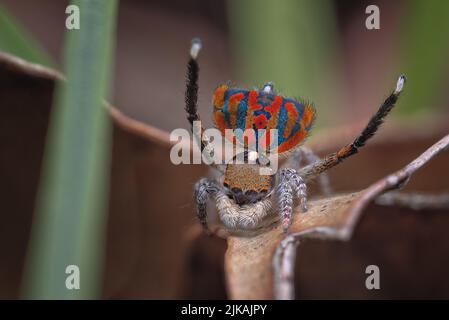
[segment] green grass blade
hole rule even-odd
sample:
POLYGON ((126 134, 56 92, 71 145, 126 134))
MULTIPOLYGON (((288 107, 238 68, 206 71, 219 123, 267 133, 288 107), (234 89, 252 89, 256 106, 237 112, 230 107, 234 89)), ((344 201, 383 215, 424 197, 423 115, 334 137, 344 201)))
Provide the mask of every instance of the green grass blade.
POLYGON ((17 56, 28 61, 52 67, 55 65, 49 56, 41 47, 15 19, 10 15, 4 7, 0 5, 0 50, 17 56))
POLYGON ((102 100, 107 96, 110 79, 111 54, 114 49, 114 36, 117 5, 116 0, 81 0, 72 2, 80 7, 81 30, 67 30, 64 61, 67 82, 59 85, 57 89, 44 160, 43 172, 37 200, 35 217, 23 285, 25 297, 35 299, 86 299, 99 297, 102 280, 101 274, 104 248, 105 225, 106 221, 105 211, 107 202, 111 127, 102 100), (64 284, 67 276, 65 272, 68 265, 77 265, 80 270, 80 290, 68 290, 64 284))

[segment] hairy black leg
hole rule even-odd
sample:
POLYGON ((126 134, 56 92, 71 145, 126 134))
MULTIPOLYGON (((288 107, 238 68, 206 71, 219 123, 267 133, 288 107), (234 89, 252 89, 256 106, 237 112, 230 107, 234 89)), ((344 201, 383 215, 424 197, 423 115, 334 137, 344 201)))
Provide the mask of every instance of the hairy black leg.
POLYGON ((296 170, 289 168, 284 168, 279 171, 279 181, 278 186, 276 192, 278 202, 279 210, 279 214, 282 220, 282 225, 284 232, 288 232, 288 228, 289 228, 292 222, 292 217, 294 202, 294 196, 296 195, 299 199, 301 211, 306 213, 307 209, 307 188, 305 183, 302 177, 297 174, 296 170))
POLYGON ((193 39, 192 42, 190 52, 190 58, 187 65, 187 70, 185 100, 185 109, 187 113, 187 118, 190 124, 193 126, 193 122, 200 119, 197 108, 198 94, 198 89, 199 67, 197 60, 198 55, 201 48, 201 43, 199 39, 193 39))
POLYGON ((383 103, 375 114, 370 120, 367 125, 361 133, 351 144, 347 145, 336 152, 328 155, 322 159, 300 170, 301 176, 308 180, 313 178, 333 167, 340 163, 347 158, 357 153, 359 148, 361 148, 376 132, 397 101, 405 83, 406 79, 404 75, 401 75, 397 81, 396 88, 383 103))
MULTIPOLYGON (((194 137, 200 146, 201 151, 206 157, 210 158, 209 154, 213 154, 213 148, 209 142, 209 138, 204 134, 205 130, 201 124, 198 109, 198 92, 199 66, 197 60, 202 45, 200 39, 196 38, 191 41, 190 56, 187 66, 186 82, 185 101, 185 109, 187 113, 187 118, 191 126, 192 132, 194 133, 194 137), (194 122, 199 123, 199 127, 194 129, 194 122)), ((223 168, 215 163, 212 163, 211 166, 220 171, 223 172, 223 168)))
MULTIPOLYGON (((187 118, 193 131, 194 121, 200 121, 200 117, 198 113, 198 92, 199 66, 197 60, 198 55, 201 49, 201 41, 196 38, 192 40, 190 51, 190 58, 187 65, 186 85, 185 100, 185 109, 187 113, 187 118)), ((202 139, 204 129, 201 125, 200 132, 201 136, 197 138, 201 145, 201 151, 203 151, 206 146, 207 142, 202 139)))
POLYGON ((195 188, 194 195, 197 207, 197 216, 201 224, 206 232, 210 232, 208 227, 207 218, 207 202, 210 196, 214 196, 219 190, 219 189, 215 181, 205 178, 203 178, 195 184, 195 188))

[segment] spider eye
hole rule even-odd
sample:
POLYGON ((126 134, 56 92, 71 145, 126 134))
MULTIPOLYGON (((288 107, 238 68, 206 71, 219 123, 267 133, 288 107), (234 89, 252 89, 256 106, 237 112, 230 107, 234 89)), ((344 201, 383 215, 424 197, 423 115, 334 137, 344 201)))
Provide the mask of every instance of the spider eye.
POLYGON ((241 188, 233 187, 231 190, 234 195, 241 195, 243 194, 243 190, 241 188))

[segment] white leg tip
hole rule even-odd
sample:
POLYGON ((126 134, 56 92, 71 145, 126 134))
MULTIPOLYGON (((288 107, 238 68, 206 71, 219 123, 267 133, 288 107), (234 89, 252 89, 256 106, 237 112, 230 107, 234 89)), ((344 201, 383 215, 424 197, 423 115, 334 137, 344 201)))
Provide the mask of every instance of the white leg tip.
POLYGON ((271 93, 272 93, 274 86, 275 85, 271 82, 266 83, 263 87, 263 92, 268 94, 271 93))
POLYGON ((290 221, 291 223, 290 219, 286 218, 285 217, 282 221, 282 229, 284 233, 288 233, 289 229, 289 228, 291 224, 290 221))
POLYGON ((193 38, 191 42, 190 55, 192 59, 197 59, 197 57, 202 47, 202 44, 200 39, 198 38, 193 38))
POLYGON ((402 74, 399 78, 397 82, 397 83, 395 91, 396 94, 400 93, 403 89, 403 87, 406 81, 406 79, 405 75, 402 74))

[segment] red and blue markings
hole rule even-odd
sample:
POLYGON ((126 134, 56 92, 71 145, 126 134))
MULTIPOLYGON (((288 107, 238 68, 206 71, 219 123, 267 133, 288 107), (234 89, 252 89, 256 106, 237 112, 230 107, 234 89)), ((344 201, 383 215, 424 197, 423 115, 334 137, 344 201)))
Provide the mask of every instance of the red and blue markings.
MULTIPOLYGON (((292 149, 300 144, 308 134, 311 129, 315 116, 315 111, 312 105, 308 103, 304 103, 291 98, 282 97, 271 92, 268 93, 262 90, 247 90, 236 88, 230 88, 226 85, 222 85, 215 90, 214 97, 214 119, 217 127, 225 136, 225 129, 240 129, 244 131, 248 129, 253 129, 256 145, 259 140, 264 141, 267 146, 275 144, 278 149, 277 152, 281 153, 292 149), (270 142, 267 133, 271 129, 278 129, 278 142, 270 142)), ((249 144, 255 141, 248 141, 249 144)))

